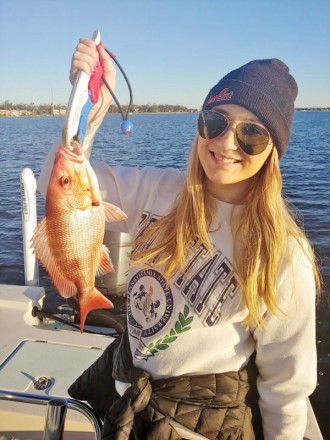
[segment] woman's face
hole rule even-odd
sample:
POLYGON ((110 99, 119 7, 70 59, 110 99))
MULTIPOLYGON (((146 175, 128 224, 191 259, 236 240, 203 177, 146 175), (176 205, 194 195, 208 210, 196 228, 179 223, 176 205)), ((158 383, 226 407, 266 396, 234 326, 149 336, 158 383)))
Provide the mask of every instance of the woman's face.
POLYGON ((220 200, 231 203, 235 203, 244 202, 244 199, 248 193, 252 177, 261 169, 271 152, 273 147, 273 143, 271 139, 265 150, 261 153, 257 155, 248 155, 240 148, 235 135, 236 127, 236 122, 255 122, 262 126, 264 126, 253 113, 246 109, 237 105, 231 104, 224 104, 211 109, 224 113, 231 121, 229 126, 225 133, 213 139, 204 139, 198 135, 198 141, 197 150, 199 158, 207 179, 207 187, 214 196, 220 200))

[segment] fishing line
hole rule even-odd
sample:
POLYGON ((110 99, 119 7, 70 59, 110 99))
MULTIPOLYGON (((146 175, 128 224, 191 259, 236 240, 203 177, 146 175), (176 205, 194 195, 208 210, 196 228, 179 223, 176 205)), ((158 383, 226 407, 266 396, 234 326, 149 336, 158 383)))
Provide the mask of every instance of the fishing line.
POLYGON ((115 94, 108 83, 103 74, 102 79, 114 100, 121 114, 123 121, 121 125, 122 132, 125 134, 130 134, 133 130, 133 126, 132 122, 128 120, 128 116, 130 112, 132 106, 133 100, 133 95, 131 86, 127 76, 124 70, 120 64, 117 60, 115 55, 107 49, 105 47, 105 50, 113 61, 114 61, 121 72, 125 80, 128 87, 130 99, 128 106, 127 107, 126 114, 125 116, 121 106, 115 94))

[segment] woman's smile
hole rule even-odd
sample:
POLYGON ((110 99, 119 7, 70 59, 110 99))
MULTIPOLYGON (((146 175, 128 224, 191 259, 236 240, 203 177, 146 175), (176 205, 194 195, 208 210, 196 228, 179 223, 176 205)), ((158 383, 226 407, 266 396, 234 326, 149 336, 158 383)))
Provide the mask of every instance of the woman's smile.
POLYGON ((218 153, 211 151, 210 151, 216 163, 220 166, 229 166, 238 164, 242 161, 240 160, 227 155, 221 154, 223 153, 218 153))

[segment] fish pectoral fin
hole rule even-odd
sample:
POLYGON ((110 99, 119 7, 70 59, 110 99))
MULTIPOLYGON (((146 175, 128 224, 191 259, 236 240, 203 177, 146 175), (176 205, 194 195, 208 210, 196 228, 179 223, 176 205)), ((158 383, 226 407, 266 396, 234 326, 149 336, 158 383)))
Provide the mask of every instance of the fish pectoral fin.
POLYGON ((112 204, 105 202, 103 202, 104 209, 106 218, 106 220, 110 222, 119 221, 127 219, 127 215, 118 207, 112 204))
POLYGON ((77 289, 74 283, 65 277, 57 266, 51 249, 48 242, 46 222, 47 221, 46 216, 38 225, 32 238, 32 246, 34 249, 35 255, 45 268, 49 275, 54 285, 62 297, 67 298, 72 296, 76 294, 77 289))
POLYGON ((85 322, 87 316, 90 311, 98 309, 102 309, 113 308, 113 303, 94 287, 94 290, 84 297, 79 299, 80 309, 80 330, 82 334, 85 322))
POLYGON ((110 272, 114 272, 115 271, 110 257, 110 252, 108 248, 104 245, 103 246, 102 244, 100 261, 98 267, 96 271, 96 275, 97 277, 102 276, 110 272))

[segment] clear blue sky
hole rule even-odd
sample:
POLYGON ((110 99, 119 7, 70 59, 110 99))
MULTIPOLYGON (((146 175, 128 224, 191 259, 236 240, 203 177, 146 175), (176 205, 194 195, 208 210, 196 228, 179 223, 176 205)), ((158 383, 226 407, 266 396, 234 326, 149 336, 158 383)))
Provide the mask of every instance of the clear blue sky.
MULTIPOLYGON (((295 106, 330 106, 330 0, 98 0, 0 0, 0 102, 50 103, 53 95, 55 104, 67 103, 71 88, 68 78, 71 56, 80 36, 90 37, 95 29, 100 29, 105 46, 116 53, 132 84, 135 104, 155 103, 178 104, 199 108, 208 90, 223 76, 231 70, 253 59, 278 57, 288 64, 299 85, 299 94, 295 106)), ((125 105, 128 101, 128 93, 119 74, 118 98, 125 105)))

